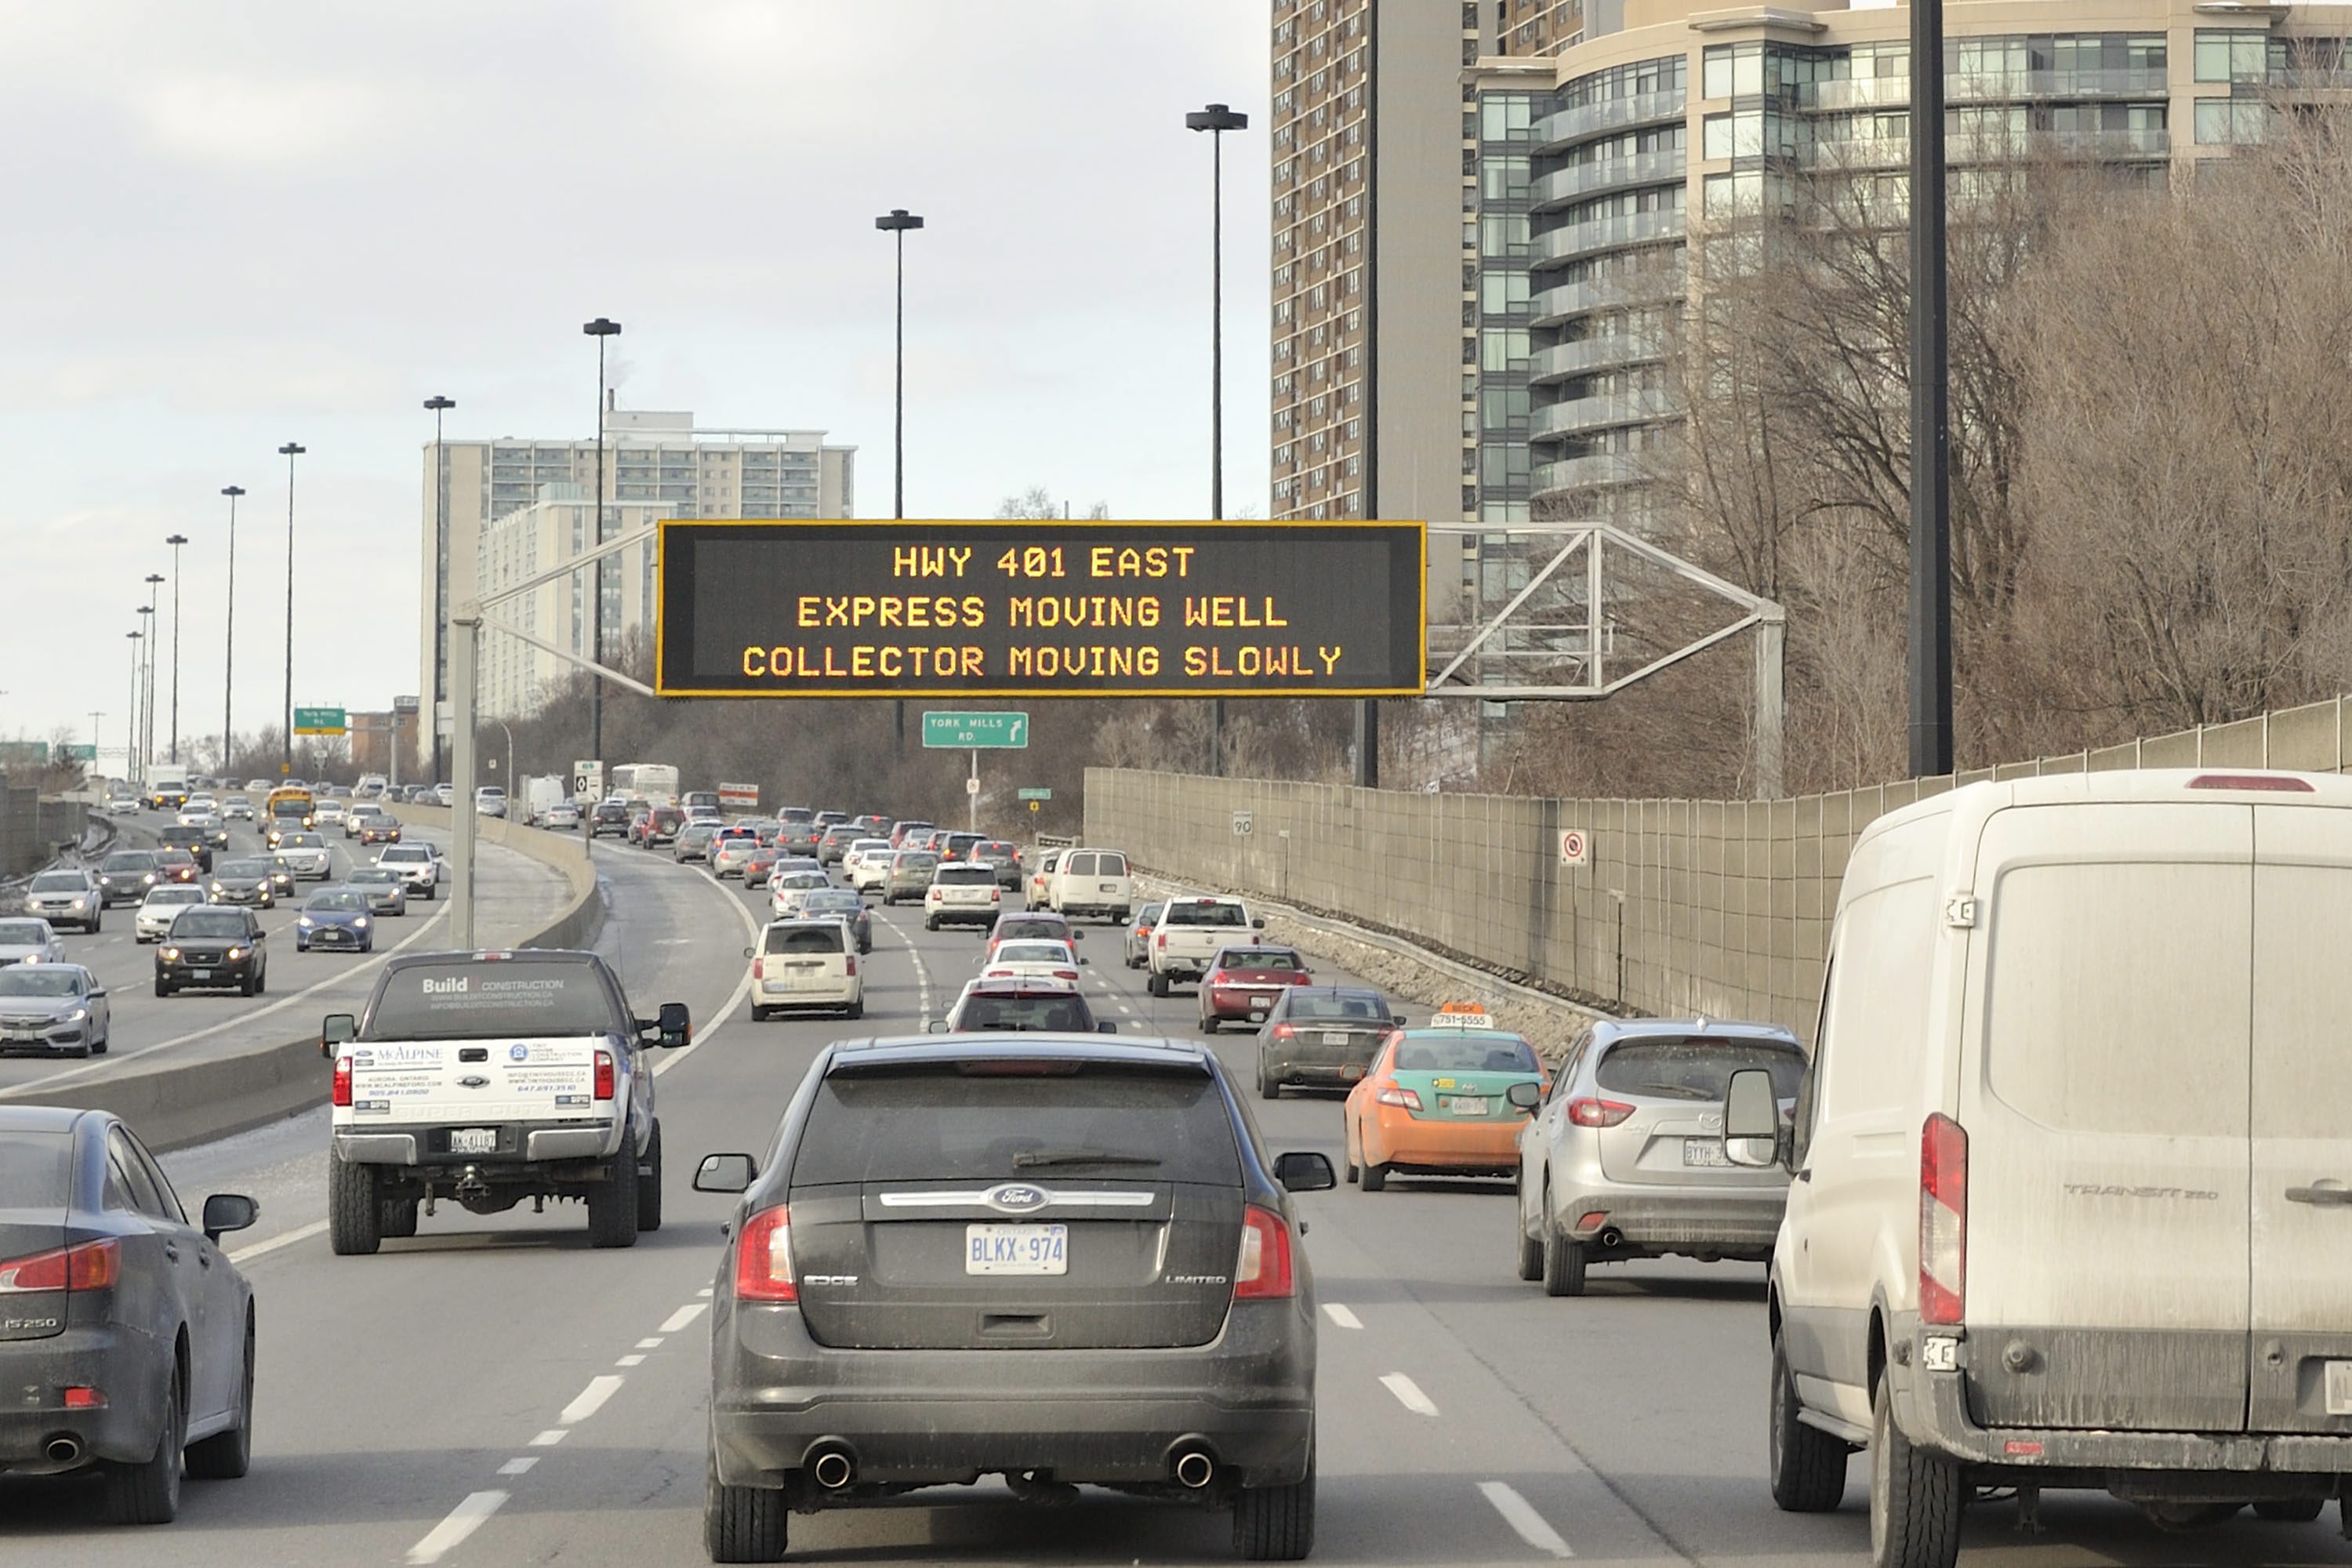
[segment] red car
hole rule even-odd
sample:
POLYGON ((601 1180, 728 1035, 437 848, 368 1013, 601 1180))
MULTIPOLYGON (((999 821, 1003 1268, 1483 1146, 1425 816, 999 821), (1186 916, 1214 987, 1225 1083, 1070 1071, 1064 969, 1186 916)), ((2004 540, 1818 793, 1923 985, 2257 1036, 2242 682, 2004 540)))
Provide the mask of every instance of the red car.
POLYGON ((1311 984, 1311 976, 1302 955, 1290 948, 1257 945, 1220 949, 1198 986, 1201 1033, 1218 1034, 1226 1022, 1260 1023, 1271 1008, 1280 987, 1311 984))

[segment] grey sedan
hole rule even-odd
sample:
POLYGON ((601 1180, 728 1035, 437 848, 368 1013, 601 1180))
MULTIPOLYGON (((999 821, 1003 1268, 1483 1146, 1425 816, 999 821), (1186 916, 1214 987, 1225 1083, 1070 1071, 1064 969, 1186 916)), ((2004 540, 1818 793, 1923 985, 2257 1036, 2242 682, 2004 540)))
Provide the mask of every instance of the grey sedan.
MULTIPOLYGON (((272 860, 247 858, 221 863, 208 882, 209 901, 221 904, 253 905, 266 909, 273 906, 281 889, 279 868, 272 860)), ((288 874, 283 889, 291 891, 291 877, 288 874)))
POLYGON ((0 966, 63 963, 66 951, 61 940, 47 920, 32 918, 0 919, 0 966))
POLYGON ((346 879, 346 884, 367 897, 372 913, 376 915, 404 916, 406 912, 406 882, 399 870, 382 867, 365 867, 353 870, 346 879))
POLYGON ((34 876, 25 897, 25 913, 48 920, 54 926, 70 924, 88 933, 100 931, 105 897, 94 876, 85 868, 74 868, 46 871, 34 876))
POLYGON ((85 1057, 106 1052, 110 1036, 110 1018, 107 993, 92 972, 79 963, 46 963, 38 965, 17 964, 0 972, 0 1052, 26 1051, 85 1057))
POLYGON ((1404 1021, 1381 994, 1369 988, 1339 986, 1292 986, 1279 989, 1259 1032, 1258 1087, 1262 1099, 1277 1100, 1285 1085, 1346 1089, 1362 1078, 1391 1031, 1404 1021))

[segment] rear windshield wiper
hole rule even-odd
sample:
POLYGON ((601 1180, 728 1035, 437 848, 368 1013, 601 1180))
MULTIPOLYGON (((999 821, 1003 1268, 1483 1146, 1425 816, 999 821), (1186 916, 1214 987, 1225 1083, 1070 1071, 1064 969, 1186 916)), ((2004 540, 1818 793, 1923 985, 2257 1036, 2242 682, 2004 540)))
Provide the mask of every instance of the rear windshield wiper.
POLYGON ((1151 1156, 1088 1150, 1064 1150, 1060 1151, 1024 1151, 1013 1155, 1011 1163, 1016 1169, 1083 1164, 1100 1164, 1147 1167, 1156 1167, 1164 1163, 1160 1159, 1151 1156))
POLYGON ((1658 1083, 1644 1083, 1638 1086, 1641 1089, 1685 1100, 1704 1100, 1718 1098, 1686 1085, 1658 1083))

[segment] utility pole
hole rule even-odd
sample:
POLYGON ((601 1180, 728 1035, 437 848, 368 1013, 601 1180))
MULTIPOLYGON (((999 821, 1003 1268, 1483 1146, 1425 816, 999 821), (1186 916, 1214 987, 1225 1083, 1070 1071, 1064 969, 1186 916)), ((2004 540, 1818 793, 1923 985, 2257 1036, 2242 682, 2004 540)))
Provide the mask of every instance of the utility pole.
POLYGON ((172 584, 173 593, 172 643, 173 648, 170 757, 174 766, 179 763, 179 676, 181 599, 180 591, 180 549, 188 542, 185 536, 174 532, 164 541, 173 550, 172 584))
MULTIPOLYGON (((583 324, 583 332, 596 339, 597 364, 594 543, 601 546, 606 540, 605 460, 604 455, 607 405, 605 383, 606 340, 623 331, 620 324, 602 316, 583 324)), ((595 563, 593 586, 593 605, 591 614, 591 660, 600 668, 604 662, 604 613, 606 559, 600 555, 595 563)), ((603 678, 600 673, 590 678, 591 727, 589 757, 601 761, 603 757, 602 734, 603 678)))
POLYGON ((1911 291, 1909 320, 1911 562, 1909 651, 1909 761, 1915 778, 1954 772, 1953 673, 1951 613, 1945 145, 1942 0, 1911 0, 1909 252, 1911 291))
POLYGON ((291 700, 294 660, 294 616, 295 596, 294 557, 295 503, 295 459, 308 449, 291 440, 277 450, 287 458, 289 473, 285 671, 282 742, 281 777, 290 776, 293 750, 293 707, 291 700))
MULTIPOLYGON (((1210 103, 1202 110, 1186 113, 1185 123, 1188 130, 1211 133, 1213 148, 1212 470, 1211 515, 1213 520, 1223 520, 1222 389, 1222 134, 1247 128, 1248 117, 1222 103, 1210 103)), ((1213 699, 1210 746, 1210 773, 1221 776, 1224 771, 1225 699, 1213 699)))
POLYGON ((424 721, 431 729, 431 764, 426 782, 439 783, 442 763, 439 716, 442 702, 446 700, 446 621, 451 607, 445 602, 448 582, 448 545, 446 510, 446 478, 443 430, 443 414, 457 405, 454 400, 439 394, 424 400, 423 407, 435 414, 434 473, 434 519, 436 547, 436 577, 434 602, 441 624, 436 628, 436 650, 429 689, 425 695, 424 721))
POLYGON ((234 547, 237 498, 247 493, 243 487, 232 485, 223 488, 221 493, 229 500, 226 606, 225 644, 224 716, 223 742, 220 763, 224 778, 230 773, 233 742, 234 649, 234 547))
MULTIPOLYGON (((900 207, 875 219, 877 229, 893 235, 896 256, 896 300, 894 320, 894 519, 904 519, 903 407, 904 404, 904 240, 906 233, 925 227, 925 218, 900 207)), ((894 754, 903 756, 905 750, 905 701, 898 699, 893 703, 894 754)))

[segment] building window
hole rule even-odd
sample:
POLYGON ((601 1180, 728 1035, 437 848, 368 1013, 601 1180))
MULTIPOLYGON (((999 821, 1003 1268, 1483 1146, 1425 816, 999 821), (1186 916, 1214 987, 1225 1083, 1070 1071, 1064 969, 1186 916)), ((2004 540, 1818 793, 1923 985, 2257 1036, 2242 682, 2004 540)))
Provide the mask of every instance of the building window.
POLYGON ((2194 103, 2194 137, 2199 145, 2258 143, 2265 139, 2272 112, 2270 106, 2260 100, 2203 99, 2194 103))
MULTIPOLYGON (((2269 36, 2265 30, 2200 30, 2196 33, 2194 48, 2195 79, 2201 83, 2232 82, 2264 83, 2269 78, 2269 36)), ((2199 141, 2207 140, 2200 132, 2199 141)))

